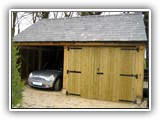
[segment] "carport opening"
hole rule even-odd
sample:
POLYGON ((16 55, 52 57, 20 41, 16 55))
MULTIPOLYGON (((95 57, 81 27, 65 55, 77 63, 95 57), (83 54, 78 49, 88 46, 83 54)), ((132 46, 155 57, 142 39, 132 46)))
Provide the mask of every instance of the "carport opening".
POLYGON ((20 71, 22 80, 27 80, 28 76, 32 71, 46 69, 62 70, 63 72, 63 64, 64 50, 63 46, 29 46, 25 47, 23 46, 21 47, 20 48, 20 57, 21 67, 20 71))

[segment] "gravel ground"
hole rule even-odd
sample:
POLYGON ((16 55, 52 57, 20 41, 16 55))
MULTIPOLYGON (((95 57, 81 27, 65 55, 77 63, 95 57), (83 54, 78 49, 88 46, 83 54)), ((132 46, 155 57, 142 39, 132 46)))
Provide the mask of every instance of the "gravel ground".
POLYGON ((21 104, 21 108, 140 108, 146 106, 144 105, 138 105, 133 103, 121 102, 113 102, 97 100, 83 98, 79 96, 71 95, 65 95, 61 93, 63 92, 59 92, 48 90, 44 90, 36 89, 32 88, 27 85, 26 84, 23 94, 24 96, 22 106, 21 104))

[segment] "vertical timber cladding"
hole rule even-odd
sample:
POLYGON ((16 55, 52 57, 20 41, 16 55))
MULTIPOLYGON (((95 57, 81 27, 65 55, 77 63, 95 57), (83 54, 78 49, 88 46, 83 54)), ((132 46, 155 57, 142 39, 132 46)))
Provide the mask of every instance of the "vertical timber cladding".
POLYGON ((135 69, 136 63, 136 52, 135 48, 127 49, 129 48, 111 47, 69 47, 68 50, 68 68, 67 72, 68 76, 68 85, 67 90, 69 93, 82 95, 81 96, 83 97, 97 99, 113 101, 126 100, 130 101, 134 101, 135 97, 134 88, 135 84, 134 80, 136 79, 135 69))
POLYGON ((134 48, 121 48, 120 53, 119 59, 120 58, 119 64, 120 62, 119 67, 120 76, 119 79, 119 100, 132 101, 136 100, 135 99, 135 79, 138 79, 138 75, 136 73, 136 56, 138 49, 134 48))
POLYGON ((81 90, 81 96, 89 98, 99 99, 103 100, 118 101, 117 81, 119 76, 118 71, 118 60, 119 48, 105 47, 88 47, 90 48, 85 48, 86 51, 84 52, 86 56, 85 58, 86 66, 84 70, 85 71, 84 74, 82 74, 84 77, 83 81, 82 79, 81 90))
POLYGON ((68 58, 69 60, 67 73, 68 75, 68 89, 69 93, 76 94, 80 94, 80 81, 82 80, 81 76, 82 78, 81 70, 82 72, 82 66, 83 68, 82 63, 83 63, 82 59, 83 61, 82 56, 83 58, 82 53, 82 48, 70 47, 72 48, 68 48, 69 53, 68 58))

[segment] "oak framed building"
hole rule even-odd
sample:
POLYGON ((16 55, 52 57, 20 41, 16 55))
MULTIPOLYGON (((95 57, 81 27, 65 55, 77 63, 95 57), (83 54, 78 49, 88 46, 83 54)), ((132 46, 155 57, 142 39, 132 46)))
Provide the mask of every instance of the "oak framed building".
POLYGON ((103 100, 114 101, 118 101, 122 100, 127 101, 135 101, 143 98, 143 90, 144 68, 144 54, 147 41, 143 19, 142 14, 138 13, 134 14, 122 14, 118 15, 96 16, 90 16, 74 18, 56 19, 42 19, 21 33, 15 36, 14 40, 21 49, 21 57, 22 65, 21 74, 22 78, 27 77, 30 72, 34 70, 40 69, 47 63, 54 65, 56 69, 63 68, 63 90, 70 94, 76 94, 86 98, 90 98, 103 100))

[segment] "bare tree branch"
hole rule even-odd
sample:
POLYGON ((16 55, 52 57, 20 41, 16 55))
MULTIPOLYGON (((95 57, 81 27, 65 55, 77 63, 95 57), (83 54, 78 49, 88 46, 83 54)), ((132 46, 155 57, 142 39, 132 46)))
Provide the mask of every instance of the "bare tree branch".
POLYGON ((11 36, 13 39, 13 37, 15 33, 15 25, 16 27, 15 23, 16 25, 17 12, 12 12, 12 26, 11 30, 12 28, 11 32, 12 31, 11 36))

